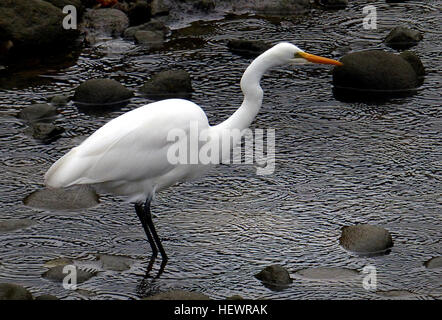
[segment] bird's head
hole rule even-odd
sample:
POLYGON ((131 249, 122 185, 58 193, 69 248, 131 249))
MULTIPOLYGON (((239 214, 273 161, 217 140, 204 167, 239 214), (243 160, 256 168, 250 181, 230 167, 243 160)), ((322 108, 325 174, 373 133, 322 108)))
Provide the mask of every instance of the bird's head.
POLYGON ((296 46, 290 43, 286 42, 282 42, 274 46, 270 51, 273 57, 274 57, 278 60, 278 64, 282 65, 289 64, 304 64, 311 63, 326 64, 330 64, 340 66, 344 65, 340 62, 335 60, 322 57, 307 53, 296 46))

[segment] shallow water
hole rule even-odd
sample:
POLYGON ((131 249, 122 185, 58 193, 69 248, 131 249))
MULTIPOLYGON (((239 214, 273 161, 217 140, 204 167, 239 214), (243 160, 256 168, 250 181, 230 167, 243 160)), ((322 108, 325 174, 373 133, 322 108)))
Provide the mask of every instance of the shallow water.
POLYGON ((337 11, 313 10, 306 15, 282 21, 243 16, 210 22, 195 23, 187 29, 175 30, 166 51, 147 52, 123 40, 112 40, 84 50, 74 65, 60 69, 48 68, 39 76, 11 81, 0 93, 1 188, 0 199, 0 219, 29 218, 38 222, 29 228, 0 234, 0 282, 12 282, 27 286, 36 295, 48 293, 67 299, 85 298, 80 293, 63 289, 61 285, 41 278, 45 261, 62 256, 92 260, 97 253, 128 255, 137 260, 132 269, 122 272, 105 272, 78 286, 93 293, 92 299, 127 299, 175 288, 198 291, 218 300, 238 293, 246 298, 297 299, 304 298, 381 299, 385 297, 362 288, 362 279, 339 281, 317 281, 297 279, 286 289, 277 292, 267 288, 252 276, 270 264, 282 264, 291 271, 309 267, 338 267, 360 270, 369 264, 377 267, 378 291, 409 290, 416 299, 442 298, 441 269, 426 270, 423 266, 424 261, 441 254, 441 130, 440 85, 441 59, 439 1, 409 2, 398 5, 387 5, 382 1, 372 2, 378 9, 378 30, 363 30, 362 23, 364 1, 351 1, 348 9, 337 11), (76 212, 54 212, 25 207, 22 202, 25 196, 43 187, 43 176, 50 164, 106 122, 122 113, 152 101, 138 93, 127 107, 108 113, 91 115, 80 112, 72 105, 62 108, 56 122, 66 129, 60 139, 45 145, 24 134, 26 125, 14 116, 26 105, 45 102, 51 96, 70 93, 84 80, 94 77, 111 77, 136 91, 151 74, 166 68, 183 68, 190 72, 195 92, 191 99, 201 105, 213 124, 225 119, 240 105, 242 98, 238 82, 250 60, 234 55, 227 50, 226 41, 233 38, 261 39, 273 43, 283 40, 291 41, 311 53, 337 58, 348 52, 376 48, 389 50, 381 41, 397 24, 405 24, 424 33, 424 38, 413 50, 420 56, 427 71, 425 82, 414 96, 374 104, 338 102, 332 95, 330 74, 326 66, 310 66, 279 68, 268 73, 261 83, 265 93, 263 108, 251 128, 274 128, 276 132, 276 166, 274 175, 257 176, 252 165, 221 165, 199 181, 182 184, 159 194, 154 204, 155 222, 170 258, 165 270, 159 279, 150 279, 140 288, 150 249, 133 208, 122 199, 103 194, 100 206, 76 212), (368 223, 384 226, 392 233, 394 246, 390 254, 376 257, 358 257, 347 252, 338 245, 341 226, 368 223))

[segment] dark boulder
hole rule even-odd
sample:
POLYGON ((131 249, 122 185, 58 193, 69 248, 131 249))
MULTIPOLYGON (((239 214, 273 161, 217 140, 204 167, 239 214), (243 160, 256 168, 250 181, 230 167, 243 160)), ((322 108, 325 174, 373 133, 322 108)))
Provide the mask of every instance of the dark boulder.
POLYGON ((399 49, 401 50, 409 48, 416 45, 423 38, 422 34, 418 31, 407 28, 402 26, 398 26, 393 29, 388 35, 385 40, 385 43, 390 47, 394 49, 399 49))
POLYGON ((0 3, 0 43, 1 51, 6 57, 0 58, 12 61, 17 60, 23 56, 34 56, 46 53, 63 52, 70 48, 79 34, 77 30, 71 29, 67 30, 63 28, 63 20, 65 16, 61 9, 48 2, 37 0, 2 0, 0 3))
POLYGON ((150 6, 146 0, 138 0, 132 4, 129 8, 127 13, 129 20, 131 26, 135 26, 149 21, 151 17, 151 10, 150 6))
POLYGON ((0 300, 32 300, 33 298, 31 293, 25 288, 19 285, 8 283, 0 283, 0 300))
POLYGON ((369 100, 373 98, 387 97, 407 95, 415 92, 421 81, 413 66, 405 59, 399 55, 378 50, 369 50, 367 51, 357 52, 346 55, 340 60, 344 65, 333 68, 333 81, 335 97, 339 99, 344 99, 349 98, 359 100, 369 100))
POLYGON ((341 9, 345 8, 348 4, 348 0, 315 0, 315 4, 316 3, 321 6, 322 6, 327 9, 341 9))
POLYGON ((289 272, 283 267, 279 265, 272 265, 265 268, 254 276, 272 289, 276 289, 281 286, 283 287, 289 285, 292 281, 289 272))
POLYGON ((129 100, 133 96, 133 92, 125 87, 115 80, 111 79, 92 79, 86 81, 76 88, 73 99, 75 103, 79 105, 100 106, 120 104, 129 100))
POLYGON ((29 106, 20 111, 18 115, 19 118, 31 122, 50 122, 55 118, 57 114, 56 109, 54 106, 47 104, 36 104, 29 106))
POLYGON ((230 51, 236 54, 249 58, 257 57, 262 53, 269 49, 271 45, 263 41, 257 40, 245 40, 236 39, 228 41, 227 45, 230 51))
POLYGON ((167 70, 154 75, 151 79, 144 84, 140 89, 147 97, 157 100, 160 100, 170 98, 190 98, 192 90, 191 79, 189 73, 184 70, 167 70))

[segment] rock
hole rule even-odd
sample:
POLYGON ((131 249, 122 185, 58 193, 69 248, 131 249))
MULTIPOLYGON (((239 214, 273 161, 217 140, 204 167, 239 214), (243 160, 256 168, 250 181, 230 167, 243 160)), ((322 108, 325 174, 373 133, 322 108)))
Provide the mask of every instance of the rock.
POLYGON ((376 294, 386 298, 399 299, 413 298, 417 298, 419 296, 407 290, 390 290, 388 291, 376 291, 376 294))
POLYGON ((28 128, 27 132, 29 132, 32 136, 34 138, 38 140, 41 140, 45 142, 49 142, 53 141, 61 136, 61 135, 65 130, 65 129, 59 126, 55 125, 51 123, 37 122, 33 123, 32 123, 31 127, 28 128))
POLYGON ((402 3, 407 1, 409 0, 386 0, 387 3, 402 3))
POLYGON ((70 264, 74 264, 74 261, 71 259, 63 257, 61 257, 59 258, 51 259, 44 264, 44 267, 49 268, 51 268, 57 266, 64 266, 70 264))
POLYGON ((328 9, 341 9, 345 8, 348 4, 348 0, 315 0, 315 4, 316 3, 328 9))
POLYGON ((65 106, 67 105, 69 101, 69 97, 62 95, 58 95, 51 98, 50 103, 54 106, 60 107, 61 106, 65 106))
POLYGON ((439 257, 434 257, 424 263, 424 265, 427 269, 431 269, 442 268, 442 256, 437 256, 439 257))
POLYGON ((226 300, 244 300, 244 298, 242 296, 238 295, 232 295, 234 296, 227 297, 226 300))
POLYGON ((154 31, 148 31, 138 30, 140 31, 136 31, 134 35, 135 43, 139 44, 152 49, 157 49, 162 47, 164 43, 164 34, 160 32, 154 31))
POLYGON ((25 288, 19 285, 8 283, 0 283, 0 300, 32 300, 33 298, 31 293, 25 288))
POLYGON ((99 203, 97 194, 91 187, 83 186, 73 186, 73 187, 58 189, 51 189, 47 188, 34 192, 26 197, 24 200, 25 205, 41 209, 54 210, 75 210, 87 208, 95 206, 99 203))
POLYGON ((69 30, 62 29, 62 23, 65 16, 61 9, 48 2, 39 0, 2 0, 0 3, 0 41, 9 44, 7 52, 7 59, 20 61, 19 57, 26 56, 33 56, 43 54, 50 52, 52 54, 59 51, 66 51, 72 44, 79 34, 78 30, 69 29, 69 30))
MULTIPOLYGON (((42 277, 49 280, 53 281, 62 282, 66 276, 70 274, 70 272, 63 272, 63 270, 65 266, 64 265, 60 265, 51 268, 42 274, 42 277)), ((95 276, 98 272, 96 271, 89 271, 77 268, 76 269, 76 276, 77 284, 79 284, 84 282, 95 276)))
POLYGON ((227 44, 229 50, 236 54, 246 57, 250 58, 251 57, 256 57, 271 47, 271 45, 263 41, 257 40, 242 40, 237 39, 233 40, 229 40, 227 44))
POLYGON ((169 14, 169 7, 165 4, 163 0, 152 0, 151 5, 151 15, 154 16, 158 16, 165 15, 169 14))
POLYGON ((364 254, 372 254, 384 252, 393 246, 392 238, 389 232, 385 229, 381 227, 367 224, 358 225, 343 227, 341 236, 339 240, 340 244, 346 249, 353 252, 364 254))
POLYGON ((152 296, 144 298, 143 300, 209 300, 211 299, 207 296, 203 294, 189 291, 181 290, 173 290, 169 291, 156 294, 152 296))
POLYGON ((195 2, 194 3, 194 7, 199 10, 206 12, 206 13, 214 9, 215 9, 216 4, 214 0, 199 0, 195 2))
POLYGON ((35 300, 59 300, 56 296, 47 294, 43 294, 45 295, 41 295, 35 298, 35 300))
POLYGON ((356 52, 345 55, 340 61, 344 64, 333 69, 333 80, 335 95, 339 98, 351 97, 360 100, 369 99, 375 97, 387 97, 404 95, 414 93, 420 81, 418 76, 410 63, 399 55, 387 52, 376 50, 367 50, 369 51, 356 52))
POLYGON ((149 22, 138 26, 127 28, 124 33, 124 37, 130 39, 134 38, 136 32, 139 31, 151 31, 155 32, 162 33, 164 38, 170 31, 170 30, 163 22, 155 20, 153 20, 149 22))
POLYGON ((272 265, 265 268, 257 274, 254 276, 259 280, 260 280, 265 283, 270 285, 281 286, 285 286, 291 283, 293 279, 291 279, 288 271, 283 267, 279 265, 272 265))
POLYGON ((120 10, 115 9, 111 8, 104 8, 102 9, 89 9, 86 13, 83 18, 83 22, 80 27, 86 34, 86 40, 92 44, 97 42, 103 38, 112 37, 118 37, 122 35, 124 31, 129 25, 129 20, 126 14, 120 10))
POLYGON ((7 232, 14 231, 20 229, 26 228, 36 223, 32 220, 28 219, 3 219, 1 220, 0 221, 0 232, 7 232))
POLYGON ((390 47, 396 49, 406 49, 416 45, 423 38, 422 34, 418 31, 407 28, 402 26, 398 26, 393 29, 388 35, 385 40, 385 43, 390 47))
POLYGON ((126 102, 133 96, 133 92, 129 90, 122 85, 118 82, 112 79, 92 79, 86 81, 76 88, 75 93, 73 99, 76 104, 84 105, 99 106, 115 104, 126 102))
POLYGON ((264 1, 251 2, 252 7, 255 12, 259 14, 270 16, 289 16, 298 14, 303 13, 310 8, 310 0, 268 0, 264 1))
POLYGON ((299 277, 304 279, 317 280, 340 280, 359 277, 359 272, 355 270, 343 268, 327 267, 320 267, 316 268, 312 268, 302 269, 295 272, 295 275, 299 277))
POLYGON ((424 66, 420 59, 414 52, 408 51, 402 51, 404 52, 400 53, 400 57, 401 57, 409 63, 413 68, 419 79, 419 84, 420 86, 423 82, 424 77, 426 73, 425 70, 424 66))
POLYGON ((52 121, 56 117, 57 113, 55 107, 48 104, 34 104, 29 106, 19 112, 18 118, 31 122, 45 122, 52 121))
POLYGON ((187 71, 181 70, 167 70, 154 75, 151 79, 144 84, 140 89, 144 94, 150 98, 154 99, 159 100, 170 98, 189 98, 193 90, 192 88, 190 76, 187 71))
POLYGON ((110 255, 101 254, 97 256, 97 259, 101 265, 101 268, 105 270, 116 271, 124 271, 130 269, 131 265, 134 263, 133 259, 129 258, 129 257, 110 255))
POLYGON ((129 19, 130 25, 135 26, 149 21, 151 17, 151 10, 149 5, 146 0, 137 0, 135 3, 130 6, 127 14, 129 19))
POLYGON ((47 2, 48 2, 57 7, 61 9, 68 5, 72 5, 76 8, 77 12, 77 18, 80 18, 82 15, 84 11, 84 6, 83 8, 82 0, 43 0, 47 2))

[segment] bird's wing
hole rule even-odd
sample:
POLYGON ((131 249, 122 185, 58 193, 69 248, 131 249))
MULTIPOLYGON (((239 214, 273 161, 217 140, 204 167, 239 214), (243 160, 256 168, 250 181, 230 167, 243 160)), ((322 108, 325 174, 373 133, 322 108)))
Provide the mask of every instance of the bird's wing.
POLYGON ((99 129, 94 133, 79 146, 73 149, 55 163, 48 171, 45 176, 46 185, 54 187, 64 187, 76 184, 90 184, 114 181, 136 181, 158 177, 172 170, 176 165, 169 162, 167 158, 167 150, 175 141, 168 141, 168 133, 173 129, 181 129, 188 132, 191 121, 197 121, 201 127, 208 126, 206 115, 199 106, 187 100, 175 99, 169 99, 146 105, 117 117, 99 129))

